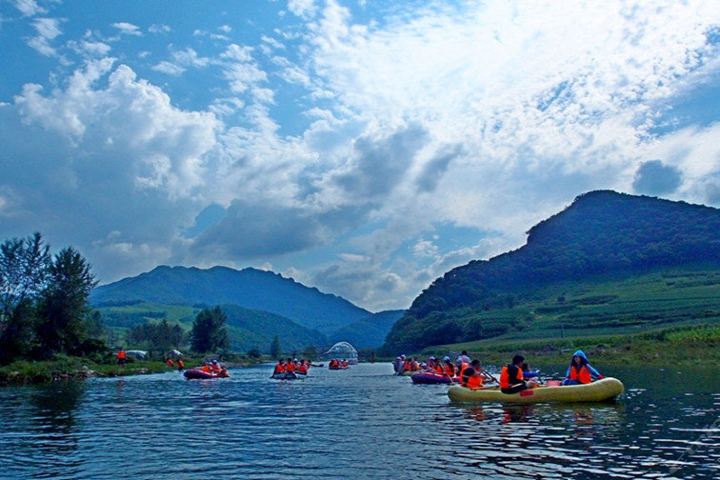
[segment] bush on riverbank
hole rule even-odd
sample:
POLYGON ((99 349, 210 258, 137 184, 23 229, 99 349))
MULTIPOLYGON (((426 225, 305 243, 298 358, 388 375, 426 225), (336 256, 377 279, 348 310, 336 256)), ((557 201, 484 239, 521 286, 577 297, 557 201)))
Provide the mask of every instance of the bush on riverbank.
MULTIPOLYGON (((57 355, 54 359, 41 361, 18 360, 8 365, 0 367, 0 385, 14 385, 33 384, 64 380, 81 379, 93 377, 114 377, 147 374, 169 372, 177 369, 167 365, 162 361, 146 361, 136 360, 123 365, 118 365, 114 363, 96 363, 86 358, 72 357, 57 355)), ((262 363, 270 359, 266 357, 252 357, 244 355, 233 354, 223 357, 222 361, 229 367, 242 367, 262 363)), ((193 368, 202 364, 204 357, 184 357, 185 368, 193 368)))

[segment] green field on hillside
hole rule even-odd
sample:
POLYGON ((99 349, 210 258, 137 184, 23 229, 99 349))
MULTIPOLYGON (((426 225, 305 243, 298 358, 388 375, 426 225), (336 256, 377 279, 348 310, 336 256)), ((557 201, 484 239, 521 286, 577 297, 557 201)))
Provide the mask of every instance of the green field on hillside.
POLYGON ((507 308, 475 312, 469 311, 457 320, 468 325, 477 325, 477 337, 482 338, 489 333, 498 335, 492 338, 443 346, 427 347, 426 352, 456 351, 465 350, 480 352, 492 357, 494 352, 506 354, 515 351, 525 351, 543 355, 558 355, 578 347, 617 354, 632 351, 637 358, 651 359, 669 352, 687 357, 702 353, 696 349, 712 348, 715 356, 716 344, 720 338, 720 271, 715 269, 707 270, 687 270, 672 270, 617 280, 566 283, 545 288, 507 308), (686 349, 689 355, 683 355, 681 349, 686 349), (643 349, 649 354, 643 357, 643 349))

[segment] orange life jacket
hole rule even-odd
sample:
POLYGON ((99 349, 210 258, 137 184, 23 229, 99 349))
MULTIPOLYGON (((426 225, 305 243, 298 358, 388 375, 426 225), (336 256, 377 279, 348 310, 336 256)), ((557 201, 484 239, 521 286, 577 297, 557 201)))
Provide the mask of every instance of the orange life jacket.
POLYGON ((440 374, 444 374, 445 373, 443 367, 439 364, 435 364, 433 368, 434 371, 440 374))
POLYGON ((285 366, 280 363, 275 364, 274 373, 284 373, 285 371, 285 366))
POLYGON ((402 370, 405 371, 410 371, 412 366, 412 364, 409 360, 405 360, 407 361, 404 361, 402 370))
POLYGON ((446 364, 444 368, 444 373, 449 376, 452 377, 455 375, 455 369, 453 365, 451 364, 446 364))
POLYGON ((506 365, 506 366, 502 368, 499 382, 501 389, 508 388, 517 383, 523 380, 523 373, 521 368, 510 365, 506 365), (514 368, 516 372, 516 378, 510 378, 510 367, 514 368))
POLYGON ((306 366, 303 364, 302 364, 297 368, 297 372, 303 374, 307 374, 308 370, 306 366))
POLYGON ((458 371, 458 377, 462 380, 464 372, 469 366, 470 365, 466 363, 462 363, 458 371))
POLYGON ((172 359, 167 359, 165 363, 169 366, 172 367, 174 366, 174 363, 172 359))
POLYGON ((592 382, 591 374, 588 368, 584 365, 578 369, 573 365, 570 369, 570 380, 575 380, 582 384, 588 384, 592 382))
POLYGON ((201 369, 203 371, 207 373, 211 373, 211 370, 209 366, 207 365, 203 365, 201 369))
POLYGON ((464 385, 466 387, 472 389, 478 389, 483 387, 483 379, 481 375, 477 373, 476 374, 469 377, 464 385))
POLYGON ((117 354, 117 359, 126 359, 126 352, 124 351, 119 351, 117 354))
POLYGON ((177 366, 180 368, 184 368, 185 366, 184 361, 180 359, 177 362, 177 366))
POLYGON ((291 362, 287 364, 287 371, 290 372, 294 372, 296 369, 295 363, 291 362))

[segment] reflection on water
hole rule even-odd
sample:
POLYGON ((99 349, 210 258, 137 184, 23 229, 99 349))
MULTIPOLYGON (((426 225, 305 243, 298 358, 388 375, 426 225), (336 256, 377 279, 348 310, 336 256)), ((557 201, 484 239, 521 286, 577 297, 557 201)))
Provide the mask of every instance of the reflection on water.
POLYGON ((445 386, 416 386, 406 377, 394 377, 390 365, 360 365, 347 371, 314 370, 306 381, 288 382, 269 381, 270 366, 233 371, 230 380, 186 382, 176 373, 118 379, 98 379, 80 383, 62 383, 49 386, 0 389, 0 448, 0 478, 115 479, 119 476, 144 479, 245 478, 717 478, 720 455, 720 425, 713 423, 720 413, 720 382, 713 376, 659 369, 638 371, 628 369, 603 372, 623 379, 629 391, 619 403, 601 404, 505 406, 499 405, 452 405, 448 400, 445 386))

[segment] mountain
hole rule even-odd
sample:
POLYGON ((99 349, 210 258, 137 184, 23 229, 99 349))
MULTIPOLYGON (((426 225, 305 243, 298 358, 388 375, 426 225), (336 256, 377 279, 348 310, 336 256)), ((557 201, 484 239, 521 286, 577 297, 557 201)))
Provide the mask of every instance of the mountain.
POLYGON ((96 306, 138 301, 174 305, 188 305, 203 304, 210 305, 233 304, 246 308, 265 311, 288 318, 307 328, 317 330, 326 335, 371 314, 367 311, 338 296, 321 292, 275 273, 250 268, 239 270, 219 266, 208 269, 201 269, 193 267, 176 267, 160 266, 151 271, 95 288, 91 296, 91 303, 96 306))
MULTIPOLYGON (((384 348, 386 352, 416 351, 426 346, 489 338, 505 334, 511 329, 523 329, 535 320, 533 316, 518 320, 514 314, 507 318, 497 315, 493 319, 493 312, 507 313, 517 305, 535 297, 541 298, 543 289, 554 285, 600 279, 630 277, 656 271, 681 267, 720 265, 720 209, 642 196, 636 196, 609 191, 595 191, 580 196, 566 209, 530 229, 526 245, 486 261, 475 261, 447 272, 417 297, 405 316, 397 322, 389 334, 384 348)), ((581 316, 575 322, 587 321, 581 316)))
MULTIPOLYGON (((270 345, 274 337, 278 336, 283 350, 289 354, 294 351, 301 352, 308 346, 322 347, 327 345, 327 338, 318 331, 305 328, 284 317, 263 311, 243 308, 235 305, 220 305, 227 317, 227 325, 232 351, 246 352, 255 347, 264 353, 269 353, 270 345)), ((200 307, 128 302, 123 305, 109 305, 98 307, 106 326, 112 328, 127 328, 148 322, 156 322, 164 319, 181 325, 188 332, 200 307)))
POLYGON ((220 305, 226 315, 232 350, 246 352, 253 348, 257 348, 264 353, 270 353, 270 345, 276 335, 279 339, 282 351, 289 355, 293 352, 302 352, 307 346, 322 346, 328 344, 325 336, 316 330, 311 330, 301 326, 289 319, 267 312, 243 308, 236 305, 220 305))
POLYGON ((374 348, 382 346, 388 334, 395 322, 403 316, 405 312, 404 310, 391 310, 376 313, 355 322, 340 329, 331 336, 331 343, 342 341, 347 341, 359 349, 374 348))

